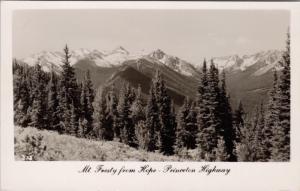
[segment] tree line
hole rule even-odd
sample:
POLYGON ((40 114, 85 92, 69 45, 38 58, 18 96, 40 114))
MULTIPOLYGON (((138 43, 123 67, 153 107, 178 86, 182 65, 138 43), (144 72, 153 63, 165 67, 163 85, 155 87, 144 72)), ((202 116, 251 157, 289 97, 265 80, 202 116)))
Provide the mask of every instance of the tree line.
POLYGON ((157 71, 152 83, 147 100, 143 99, 140 85, 136 90, 128 84, 124 84, 118 93, 114 85, 110 86, 106 92, 101 88, 94 90, 89 71, 86 71, 84 79, 80 82, 76 79, 74 69, 70 64, 70 55, 68 47, 65 47, 61 73, 57 74, 53 71, 43 72, 41 65, 37 64, 33 67, 13 61, 14 87, 14 124, 24 127, 31 126, 41 129, 53 130, 64 134, 68 134, 82 138, 111 141, 119 141, 130 146, 152 152, 159 152, 165 155, 178 155, 185 158, 190 150, 196 150, 196 160, 215 161, 288 161, 290 157, 290 42, 288 34, 286 50, 280 63, 283 68, 279 71, 274 71, 274 80, 268 103, 259 105, 251 114, 245 112, 241 102, 236 110, 231 109, 230 98, 226 89, 226 77, 224 69, 221 74, 211 59, 209 66, 204 60, 199 82, 196 99, 185 98, 184 103, 177 112, 171 98, 168 94, 163 76, 157 71))

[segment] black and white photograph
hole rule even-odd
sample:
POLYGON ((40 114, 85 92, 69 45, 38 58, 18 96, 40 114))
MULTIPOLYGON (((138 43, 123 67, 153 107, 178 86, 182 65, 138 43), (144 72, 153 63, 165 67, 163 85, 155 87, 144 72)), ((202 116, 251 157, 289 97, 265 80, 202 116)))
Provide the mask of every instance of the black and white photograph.
POLYGON ((290 10, 219 10, 215 9, 191 10, 125 10, 77 9, 75 10, 18 10, 13 12, 12 23, 12 53, 14 132, 14 157, 16 161, 150 161, 239 162, 290 162, 290 38, 290 10))
POLYGON ((300 187, 300 124, 299 120, 300 106, 300 53, 300 2, 251 2, 127 1, 1 1, 0 108, 0 190, 7 191, 197 191, 298 191, 300 187))

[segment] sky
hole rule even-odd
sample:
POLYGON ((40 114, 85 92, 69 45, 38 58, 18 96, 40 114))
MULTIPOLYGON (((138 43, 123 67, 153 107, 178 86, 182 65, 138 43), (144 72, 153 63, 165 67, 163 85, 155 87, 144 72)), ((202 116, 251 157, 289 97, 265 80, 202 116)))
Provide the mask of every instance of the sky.
POLYGON ((282 10, 19 10, 14 12, 13 17, 13 56, 21 59, 42 51, 61 51, 66 43, 69 48, 75 50, 81 48, 104 50, 111 50, 118 46, 122 46, 130 52, 135 52, 143 50, 149 52, 158 48, 169 54, 174 55, 191 62, 200 62, 204 57, 207 58, 219 56, 226 56, 236 54, 240 55, 251 54, 264 50, 275 49, 284 49, 285 45, 286 35, 289 25, 289 12, 282 10))

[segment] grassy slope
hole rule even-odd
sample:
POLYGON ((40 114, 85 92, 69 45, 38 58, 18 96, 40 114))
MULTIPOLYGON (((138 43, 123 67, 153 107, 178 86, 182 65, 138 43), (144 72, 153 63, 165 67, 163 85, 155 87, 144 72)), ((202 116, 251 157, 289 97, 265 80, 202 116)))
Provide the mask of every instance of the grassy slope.
POLYGON ((22 142, 26 135, 33 136, 40 134, 44 137, 43 142, 47 147, 46 152, 41 156, 36 159, 39 160, 57 160, 61 161, 65 160, 72 161, 179 161, 179 158, 174 156, 169 157, 156 153, 150 153, 142 150, 138 150, 130 147, 124 144, 118 142, 108 141, 96 141, 78 138, 72 136, 66 135, 60 135, 56 132, 53 132, 45 130, 38 130, 34 128, 28 127, 27 128, 15 127, 15 160, 22 160, 22 149, 23 151, 26 145, 22 142))

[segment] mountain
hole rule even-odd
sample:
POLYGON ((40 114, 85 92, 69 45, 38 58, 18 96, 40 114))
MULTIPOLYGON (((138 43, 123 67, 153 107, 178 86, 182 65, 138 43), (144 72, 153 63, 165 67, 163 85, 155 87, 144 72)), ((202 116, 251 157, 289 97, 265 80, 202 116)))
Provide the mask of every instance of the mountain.
POLYGON ((177 106, 181 105, 185 96, 188 96, 194 98, 196 95, 196 89, 198 78, 184 75, 177 72, 167 66, 163 64, 158 62, 154 62, 145 56, 144 58, 134 59, 125 61, 122 65, 108 68, 96 66, 92 61, 88 60, 82 60, 74 65, 77 77, 79 78, 79 81, 83 79, 85 70, 89 70, 90 72, 91 78, 95 87, 100 88, 107 90, 114 84, 117 90, 120 90, 124 83, 129 83, 132 87, 137 88, 140 84, 143 93, 143 97, 147 97, 149 92, 152 81, 155 75, 157 70, 161 73, 166 83, 168 93, 172 98, 177 106))
POLYGON ((170 68, 171 68, 177 72, 187 76, 196 76, 199 74, 197 70, 192 64, 177 57, 169 55, 163 52, 162 50, 158 49, 149 54, 148 57, 149 59, 153 59, 154 61, 158 61, 161 63, 162 63, 170 68))
MULTIPOLYGON (((140 84, 142 87, 143 96, 147 96, 153 78, 158 69, 165 80, 168 91, 177 106, 181 106, 184 96, 195 98, 200 75, 200 68, 195 65, 174 56, 167 54, 159 49, 153 51, 149 53, 142 52, 140 53, 131 53, 121 46, 109 51, 103 51, 82 49, 71 51, 71 65, 75 66, 77 77, 81 80, 86 70, 90 70, 92 80, 96 88, 100 87, 107 89, 109 85, 114 84, 119 88, 126 82, 136 87, 140 84)), ((253 106, 266 101, 268 97, 267 95, 273 80, 273 68, 280 69, 278 62, 281 58, 283 52, 278 50, 271 50, 267 51, 262 51, 254 54, 241 56, 235 55, 211 58, 220 70, 225 70, 227 77, 227 85, 234 108, 241 99, 246 108, 253 108, 253 106)), ((22 61, 31 65, 38 63, 42 65, 43 70, 48 71, 53 67, 58 73, 61 69, 63 53, 59 52, 48 52, 44 51, 24 59, 22 61)))
MULTIPOLYGON (((122 47, 121 46, 109 51, 100 51, 96 50, 82 49, 74 50, 70 51, 71 56, 70 61, 71 65, 75 65, 78 61, 82 60, 87 59, 94 62, 97 66, 102 67, 111 67, 119 65, 124 61, 133 58, 134 56, 129 54, 129 52, 122 47)), ((42 52, 32 55, 31 56, 24 59, 22 59, 22 61, 30 65, 35 65, 36 63, 40 63, 46 71, 51 69, 51 65, 55 66, 53 67, 58 67, 62 65, 63 56, 63 52, 58 52, 42 51, 42 52)))
MULTIPOLYGON (((158 64, 163 64, 184 75, 191 76, 198 75, 197 69, 191 64, 177 57, 166 54, 162 50, 158 49, 150 53, 141 52, 135 53, 131 53, 121 46, 109 51, 100 51, 96 50, 82 49, 74 50, 70 52, 71 56, 70 61, 71 65, 74 65, 80 61, 85 60, 90 62, 99 67, 106 68, 116 67, 121 65, 124 61, 137 59, 142 58, 148 59, 158 64)), ((42 66, 43 70, 50 71, 53 66, 57 71, 62 64, 63 56, 63 52, 54 52, 42 51, 42 52, 32 55, 31 56, 21 60, 22 61, 32 66, 38 63, 42 66)))
POLYGON ((194 98, 196 95, 196 88, 198 80, 195 78, 181 74, 165 65, 153 62, 145 57, 140 59, 132 60, 124 62, 122 69, 115 73, 108 81, 108 85, 114 83, 117 87, 121 87, 124 82, 130 83, 133 87, 137 88, 140 84, 144 95, 148 94, 157 70, 159 71, 165 81, 168 93, 172 98, 175 104, 179 106, 182 105, 185 95, 194 98))
POLYGON ((238 55, 234 55, 222 57, 218 57, 212 58, 214 62, 218 67, 218 68, 222 70, 224 69, 228 72, 243 72, 249 69, 253 70, 252 76, 257 76, 262 75, 275 68, 280 69, 278 62, 281 58, 283 51, 275 50, 269 50, 267 51, 262 51, 254 54, 241 56, 241 57, 238 55))
POLYGON ((251 55, 245 55, 241 57, 237 55, 215 58, 214 61, 219 68, 226 71, 227 77, 227 84, 228 90, 233 101, 233 106, 236 106, 240 100, 243 102, 246 108, 253 108, 255 105, 266 102, 268 98, 268 92, 269 92, 273 82, 273 73, 274 69, 279 70, 281 69, 279 62, 284 51, 274 50, 273 50, 259 52, 251 55))

